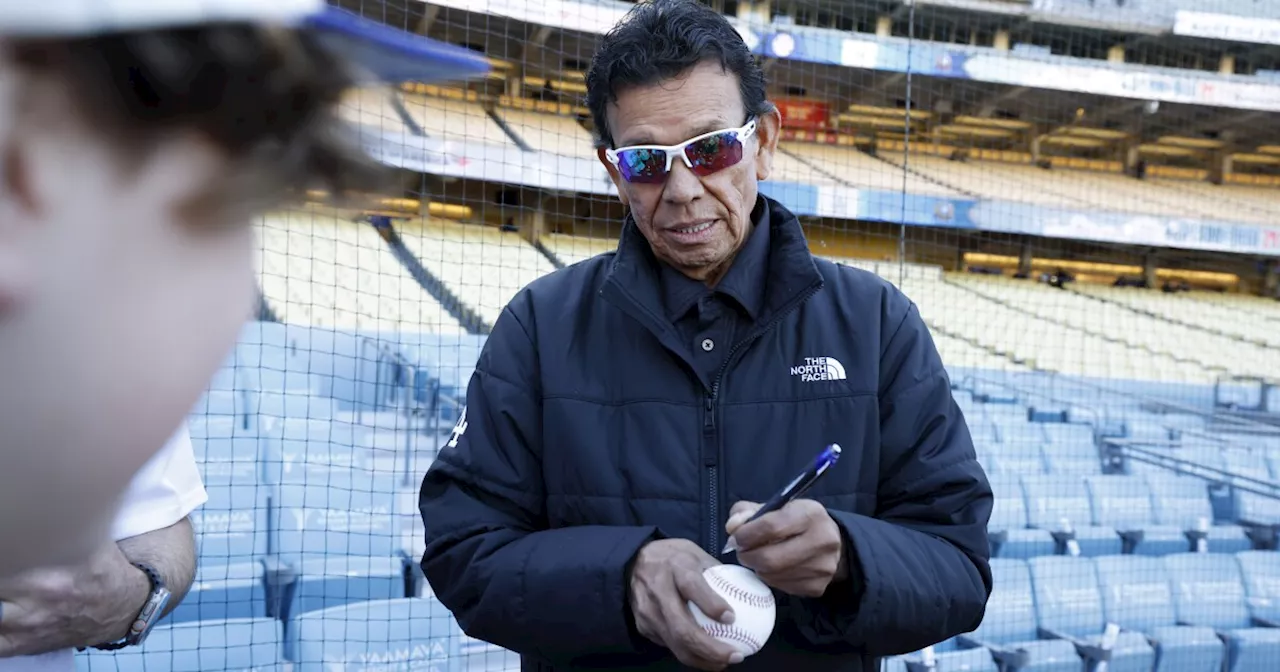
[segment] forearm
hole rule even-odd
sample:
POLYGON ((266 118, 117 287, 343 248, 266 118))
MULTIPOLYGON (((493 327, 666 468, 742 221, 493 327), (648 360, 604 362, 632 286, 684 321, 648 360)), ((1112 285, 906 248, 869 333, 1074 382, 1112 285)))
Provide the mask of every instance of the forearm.
MULTIPOLYGON (((183 601, 193 582, 196 569, 195 543, 193 529, 189 518, 184 518, 171 526, 122 540, 117 545, 130 563, 141 563, 153 568, 160 576, 171 593, 171 597, 164 611, 165 616, 183 601)), ((140 609, 151 589, 149 580, 139 570, 141 591, 137 595, 137 603, 140 609)))
POLYGON ((834 582, 826 595, 815 599, 802 599, 796 614, 803 632, 818 643, 845 642, 874 655, 894 655, 907 653, 976 628, 984 612, 988 591, 979 565, 983 559, 973 558, 947 540, 925 532, 886 521, 850 513, 832 511, 845 539, 847 574, 842 581, 834 582))
POLYGON ((628 618, 626 568, 641 546, 654 536, 651 528, 581 526, 536 532, 519 536, 498 550, 489 549, 490 541, 509 535, 500 532, 469 540, 441 557, 429 551, 424 569, 440 601, 455 610, 459 622, 470 635, 521 653, 532 653, 561 664, 584 656, 633 653, 637 645, 628 618), (468 567, 460 577, 442 572, 444 566, 468 567))
POLYGON ((438 600, 450 609, 467 635, 522 653, 539 655, 557 662, 584 655, 633 650, 635 645, 626 618, 626 568, 640 547, 657 532, 652 528, 580 526, 537 531, 535 521, 511 508, 511 504, 484 496, 480 491, 444 474, 458 472, 446 462, 437 462, 425 479, 420 507, 426 527, 426 547, 421 566, 438 600))

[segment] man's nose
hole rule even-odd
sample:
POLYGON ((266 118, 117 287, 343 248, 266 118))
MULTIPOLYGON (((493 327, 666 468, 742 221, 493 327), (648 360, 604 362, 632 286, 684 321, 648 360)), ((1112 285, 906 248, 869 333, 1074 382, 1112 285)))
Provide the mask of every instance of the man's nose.
POLYGON ((672 203, 686 203, 700 197, 705 191, 700 177, 691 170, 681 159, 677 158, 673 163, 672 168, 667 177, 663 194, 664 199, 672 203))

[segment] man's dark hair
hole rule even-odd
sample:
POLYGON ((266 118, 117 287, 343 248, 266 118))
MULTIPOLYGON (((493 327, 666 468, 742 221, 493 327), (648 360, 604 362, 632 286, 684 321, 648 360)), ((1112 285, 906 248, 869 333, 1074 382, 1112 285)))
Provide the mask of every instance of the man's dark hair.
POLYGON ((718 62, 724 70, 737 76, 746 113, 753 117, 770 112, 774 106, 767 100, 765 75, 740 35, 723 15, 693 0, 653 0, 638 5, 604 37, 594 56, 586 76, 587 102, 595 123, 598 143, 606 147, 613 147, 614 139, 606 118, 606 107, 615 101, 619 92, 627 87, 648 85, 672 78, 704 61, 718 62))
POLYGON ((21 41, 10 46, 15 63, 36 75, 60 79, 84 123, 128 151, 127 158, 137 159, 167 133, 194 131, 241 165, 233 184, 210 186, 222 197, 275 199, 287 193, 316 187, 334 192, 368 189, 381 181, 383 174, 367 156, 337 112, 342 93, 355 83, 354 73, 306 33, 237 23, 177 29, 129 32, 82 38, 21 41))

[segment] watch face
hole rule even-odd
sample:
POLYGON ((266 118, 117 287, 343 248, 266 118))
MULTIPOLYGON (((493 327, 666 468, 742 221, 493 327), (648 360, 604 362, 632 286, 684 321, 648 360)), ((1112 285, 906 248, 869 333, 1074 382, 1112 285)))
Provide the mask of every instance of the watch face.
POLYGON ((139 644, 143 642, 162 614, 170 599, 171 593, 167 588, 161 587, 153 591, 134 624, 133 628, 134 638, 132 643, 139 644))

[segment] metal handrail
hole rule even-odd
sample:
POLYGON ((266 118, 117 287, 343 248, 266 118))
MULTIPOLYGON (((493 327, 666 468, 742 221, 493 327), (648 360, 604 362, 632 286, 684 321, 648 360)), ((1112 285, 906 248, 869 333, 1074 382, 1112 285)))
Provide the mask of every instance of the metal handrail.
MULTIPOLYGON (((1099 394, 1136 401, 1169 412, 1198 416, 1207 420, 1214 419, 1234 424, 1234 428, 1243 431, 1262 429, 1268 431, 1274 431, 1274 426, 1249 419, 1222 415, 1215 410, 1209 411, 1150 396, 1145 394, 1122 391, 1106 385, 1053 371, 1042 371, 1038 373, 1047 376, 1055 387, 1059 380, 1063 380, 1065 384, 1091 389, 1099 394)), ((962 380, 980 381, 985 384, 1006 389, 1017 394, 1021 397, 1040 398, 1054 403, 1065 404, 1080 410, 1086 410, 1098 420, 1103 414, 1091 405, 1086 406, 1077 401, 1061 398, 1052 392, 1044 392, 1019 386, 993 377, 987 377, 970 372, 962 380)))
POLYGON ((1146 443, 1140 444, 1125 440, 1109 439, 1104 441, 1104 445, 1122 454, 1127 458, 1165 468, 1181 474, 1196 477, 1216 485, 1224 485, 1237 490, 1273 499, 1280 499, 1280 483, 1260 479, 1172 456, 1153 448, 1156 444, 1146 443))

